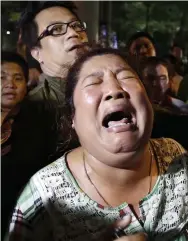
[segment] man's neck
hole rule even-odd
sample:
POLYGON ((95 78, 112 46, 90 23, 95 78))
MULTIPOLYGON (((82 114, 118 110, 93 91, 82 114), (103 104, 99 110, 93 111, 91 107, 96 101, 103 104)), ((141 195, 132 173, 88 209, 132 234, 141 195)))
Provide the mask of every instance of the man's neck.
POLYGON ((71 65, 72 64, 67 64, 59 66, 60 65, 55 64, 51 64, 51 66, 47 66, 43 64, 42 66, 41 64, 41 68, 43 72, 43 73, 51 77, 66 78, 68 71, 71 65))
POLYGON ((1 125, 2 125, 4 121, 10 112, 12 110, 8 108, 2 108, 1 111, 1 125))

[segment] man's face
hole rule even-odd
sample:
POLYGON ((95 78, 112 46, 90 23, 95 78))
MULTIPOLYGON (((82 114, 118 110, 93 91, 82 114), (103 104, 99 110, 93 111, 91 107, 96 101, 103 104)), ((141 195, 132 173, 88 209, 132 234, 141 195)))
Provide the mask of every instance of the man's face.
POLYGON ((159 64, 156 68, 157 78, 158 78, 161 90, 162 93, 165 94, 169 88, 170 87, 170 83, 168 73, 168 71, 166 67, 160 64, 160 66, 159 64))
POLYGON ((168 89, 170 88, 170 82, 167 69, 164 65, 160 64, 156 66, 155 72, 152 76, 148 76, 148 72, 147 67, 144 71, 144 76, 143 80, 146 86, 147 86, 146 88, 148 89, 149 95, 152 101, 156 102, 160 102, 163 101, 164 98, 168 89))
POLYGON ((179 47, 174 47, 172 51, 172 55, 176 57, 178 60, 181 60, 183 56, 183 52, 181 48, 179 47))
MULTIPOLYGON (((47 65, 57 65, 61 66, 72 64, 80 52, 87 48, 87 47, 82 44, 89 42, 85 31, 77 32, 68 26, 67 31, 64 35, 58 36, 47 36, 40 40, 41 48, 38 48, 39 53, 37 57, 39 62, 42 62, 47 65), (73 47, 77 46, 77 48, 73 47)), ((54 23, 58 23, 60 22, 64 23, 68 23, 78 19, 67 9, 62 7, 53 7, 45 9, 36 15, 35 20, 38 26, 38 36, 40 36, 43 31, 50 25, 54 23)))
POLYGON ((11 109, 21 102, 25 96, 27 91, 27 86, 23 71, 21 67, 17 64, 12 62, 6 62, 1 65, 1 102, 2 108, 7 109, 11 109))
POLYGON ((144 37, 141 37, 139 38, 134 41, 133 42, 130 47, 130 52, 132 55, 136 55, 140 57, 147 57, 156 56, 156 53, 155 48, 153 44, 148 38, 144 37))

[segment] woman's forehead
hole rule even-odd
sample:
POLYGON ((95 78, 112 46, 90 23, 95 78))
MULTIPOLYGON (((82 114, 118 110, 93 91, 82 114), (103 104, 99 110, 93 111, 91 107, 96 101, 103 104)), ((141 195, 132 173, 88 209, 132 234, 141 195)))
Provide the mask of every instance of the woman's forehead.
POLYGON ((104 54, 106 55, 94 56, 88 60, 83 64, 81 69, 80 74, 88 73, 95 70, 103 70, 108 69, 115 70, 119 68, 125 68, 131 70, 130 66, 128 65, 126 61, 119 56, 111 54, 104 54))

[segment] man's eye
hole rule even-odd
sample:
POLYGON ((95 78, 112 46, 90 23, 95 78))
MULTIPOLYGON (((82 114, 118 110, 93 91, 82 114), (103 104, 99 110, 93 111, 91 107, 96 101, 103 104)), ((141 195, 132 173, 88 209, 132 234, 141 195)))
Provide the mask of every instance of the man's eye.
POLYGON ((79 31, 80 30, 83 28, 82 24, 78 22, 74 23, 71 25, 72 28, 79 31))
POLYGON ((61 33, 63 30, 63 26, 61 25, 56 25, 58 26, 54 26, 52 29, 52 31, 55 35, 55 33, 61 33))
POLYGON ((166 80, 166 77, 164 76, 160 78, 162 79, 160 80, 166 80))
POLYGON ((70 26, 75 27, 80 27, 82 25, 79 23, 74 23, 70 26))

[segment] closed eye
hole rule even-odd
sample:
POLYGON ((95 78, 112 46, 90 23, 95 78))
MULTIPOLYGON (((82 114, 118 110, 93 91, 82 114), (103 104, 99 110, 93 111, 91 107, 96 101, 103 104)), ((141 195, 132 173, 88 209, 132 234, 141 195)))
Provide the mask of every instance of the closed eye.
POLYGON ((116 76, 118 80, 129 79, 136 78, 135 74, 131 71, 129 70, 123 70, 119 72, 116 74, 116 76))
POLYGON ((136 81, 136 77, 134 76, 122 76, 117 78, 119 79, 117 80, 122 80, 120 81, 126 80, 135 79, 136 81))
POLYGON ((87 87, 101 84, 103 80, 100 78, 93 77, 89 77, 85 83, 85 87, 87 87))

